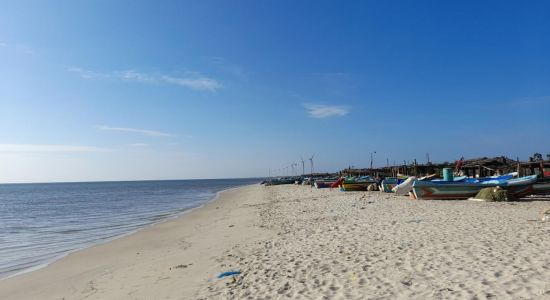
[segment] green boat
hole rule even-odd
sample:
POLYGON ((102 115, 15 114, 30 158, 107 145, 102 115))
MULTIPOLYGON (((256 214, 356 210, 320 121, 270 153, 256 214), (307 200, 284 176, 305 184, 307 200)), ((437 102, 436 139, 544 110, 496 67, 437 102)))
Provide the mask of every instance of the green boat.
POLYGON ((341 190, 344 191, 367 191, 368 188, 371 184, 375 184, 379 183, 375 180, 367 176, 365 177, 361 177, 357 179, 353 178, 347 179, 343 181, 340 185, 341 190))

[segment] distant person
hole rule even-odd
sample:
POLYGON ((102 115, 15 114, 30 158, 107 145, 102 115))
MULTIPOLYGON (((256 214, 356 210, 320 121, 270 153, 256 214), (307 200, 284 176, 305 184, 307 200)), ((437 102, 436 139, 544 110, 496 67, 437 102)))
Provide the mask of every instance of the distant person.
POLYGON ((460 160, 456 161, 455 170, 455 174, 459 174, 459 172, 460 172, 463 165, 464 159, 464 157, 461 157, 460 160))

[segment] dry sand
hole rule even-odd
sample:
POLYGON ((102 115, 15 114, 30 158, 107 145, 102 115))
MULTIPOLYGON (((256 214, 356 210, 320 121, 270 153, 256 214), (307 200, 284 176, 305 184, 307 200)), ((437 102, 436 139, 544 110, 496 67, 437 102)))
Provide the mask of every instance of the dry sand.
POLYGON ((495 299, 550 299, 550 222, 536 221, 542 211, 550 206, 548 201, 493 203, 466 201, 417 201, 378 192, 356 192, 346 193, 326 189, 320 190, 299 186, 251 186, 223 193, 219 200, 173 221, 166 222, 124 238, 75 253, 43 269, 0 282, 0 299, 166 299, 495 299), (242 270, 242 275, 220 279, 215 278, 221 271, 242 270))

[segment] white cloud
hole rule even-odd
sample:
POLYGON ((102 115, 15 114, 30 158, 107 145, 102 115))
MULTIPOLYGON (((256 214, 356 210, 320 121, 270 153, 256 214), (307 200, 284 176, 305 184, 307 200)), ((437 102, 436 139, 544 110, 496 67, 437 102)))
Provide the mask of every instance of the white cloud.
POLYGON ((156 82, 154 78, 148 75, 132 70, 128 70, 126 71, 120 72, 115 76, 117 76, 124 80, 152 83, 156 82))
POLYGON ((114 127, 106 126, 102 125, 104 126, 96 126, 96 128, 101 130, 112 131, 125 132, 142 134, 144 135, 156 137, 165 137, 174 136, 171 134, 167 133, 153 130, 141 129, 134 128, 120 127, 114 127))
POLYGON ((110 149, 88 146, 61 145, 43 144, 0 144, 0 152, 105 152, 110 150, 110 149))
POLYGON ((207 91, 214 92, 222 87, 222 86, 217 80, 203 76, 199 73, 193 72, 187 72, 185 76, 181 77, 172 76, 164 74, 148 74, 139 72, 134 70, 130 70, 115 72, 106 72, 104 73, 87 70, 80 68, 73 67, 67 69, 69 72, 74 73, 85 79, 102 79, 121 80, 145 83, 154 84, 170 84, 188 88, 200 91, 207 91))
POLYGON ((181 86, 190 88, 196 90, 203 90, 213 92, 222 87, 216 80, 204 77, 190 78, 185 78, 166 76, 162 76, 161 79, 164 82, 181 86))
POLYGON ((349 112, 349 108, 344 106, 335 106, 316 104, 304 104, 304 108, 305 107, 310 117, 317 118, 340 117, 347 115, 349 112))

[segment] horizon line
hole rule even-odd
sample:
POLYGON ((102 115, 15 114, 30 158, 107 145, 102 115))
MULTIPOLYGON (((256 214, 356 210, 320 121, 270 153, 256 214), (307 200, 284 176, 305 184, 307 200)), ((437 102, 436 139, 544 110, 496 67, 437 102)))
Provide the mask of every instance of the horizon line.
POLYGON ((0 185, 18 184, 52 184, 75 183, 93 183, 126 182, 141 182, 164 181, 174 181, 197 180, 220 180, 243 179, 257 179, 268 178, 268 176, 263 177, 249 177, 215 178, 199 178, 177 179, 148 179, 126 180, 100 180, 78 181, 58 181, 36 182, 0 182, 0 185))

